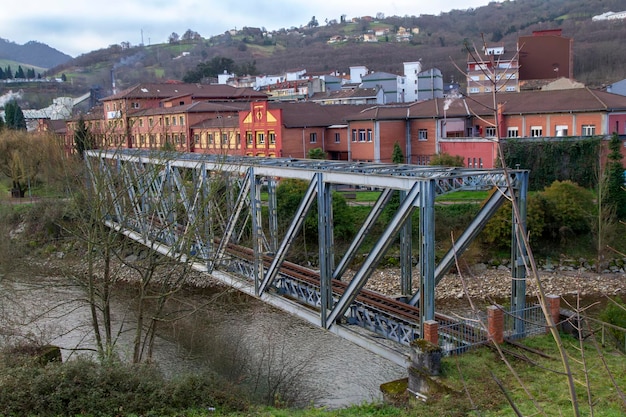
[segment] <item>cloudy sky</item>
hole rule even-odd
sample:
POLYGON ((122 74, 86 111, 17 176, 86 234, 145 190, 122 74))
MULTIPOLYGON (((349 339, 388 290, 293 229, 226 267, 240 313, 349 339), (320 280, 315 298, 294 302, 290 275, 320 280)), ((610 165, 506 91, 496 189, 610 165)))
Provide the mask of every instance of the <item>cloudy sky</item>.
POLYGON ((221 34, 230 29, 245 27, 264 27, 269 30, 305 25, 315 16, 321 26, 327 20, 338 19, 344 14, 349 18, 382 13, 386 16, 403 15, 437 14, 455 9, 465 9, 487 5, 490 0, 450 0, 443 2, 428 0, 390 0, 383 2, 376 0, 315 1, 307 0, 275 0, 271 1, 249 0, 110 0, 106 1, 84 0, 62 0, 54 2, 39 0, 18 1, 12 0, 4 3, 0 17, 0 37, 21 44, 35 39, 74 57, 87 52, 123 42, 135 45, 142 43, 149 44, 166 42, 172 31, 181 35, 189 28, 205 37, 221 34))

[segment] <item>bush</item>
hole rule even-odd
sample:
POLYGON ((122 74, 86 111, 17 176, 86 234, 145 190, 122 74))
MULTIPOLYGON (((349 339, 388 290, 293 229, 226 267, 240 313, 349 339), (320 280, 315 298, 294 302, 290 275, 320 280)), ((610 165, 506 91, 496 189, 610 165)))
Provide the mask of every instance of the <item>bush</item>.
POLYGON ((237 394, 238 390, 220 383, 213 376, 199 375, 192 375, 169 381, 164 378, 155 367, 144 365, 127 365, 118 363, 102 365, 87 359, 78 359, 62 364, 54 362, 42 367, 36 360, 26 360, 18 361, 11 359, 0 364, 0 414, 7 415, 70 416, 84 414, 96 416, 137 414, 144 415, 171 415, 183 409, 206 407, 211 406, 230 411, 244 410, 246 405, 237 394))
MULTIPOLYGON (((616 301, 613 303, 609 303, 600 315, 600 319, 608 323, 622 328, 626 328, 626 305, 621 301, 616 301)), ((608 328, 608 336, 610 336, 615 346, 616 347, 623 351, 625 350, 624 343, 624 332, 617 329, 608 328)))
POLYGON ((541 193, 546 201, 546 232, 553 238, 560 238, 562 243, 569 237, 577 234, 588 233, 591 229, 591 221, 594 215, 596 209, 593 196, 591 192, 570 181, 555 181, 541 193))
MULTIPOLYGON (((509 248, 511 243, 512 221, 512 208, 511 203, 507 201, 495 214, 488 222, 482 233, 482 242, 496 249, 500 249, 509 248)), ((530 194, 527 199, 527 208, 526 223, 531 242, 540 238, 544 231, 545 223, 546 201, 542 194, 530 194)))

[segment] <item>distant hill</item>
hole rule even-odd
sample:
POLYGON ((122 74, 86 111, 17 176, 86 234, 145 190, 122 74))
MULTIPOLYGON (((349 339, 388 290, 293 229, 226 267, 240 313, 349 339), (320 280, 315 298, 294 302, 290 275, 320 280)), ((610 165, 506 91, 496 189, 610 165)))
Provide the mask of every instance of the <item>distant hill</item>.
POLYGON ((34 41, 30 41, 23 45, 18 44, 2 38, 0 38, 0 59, 3 59, 18 62, 26 65, 48 69, 62 64, 72 59, 72 57, 53 48, 45 44, 34 41))
POLYGON ((563 36, 573 39, 574 59, 574 78, 591 87, 599 87, 625 78, 626 54, 622 53, 622 40, 626 38, 626 20, 594 22, 591 17, 610 11, 616 12, 626 9, 624 0, 605 0, 594 2, 583 0, 508 0, 473 9, 455 10, 438 15, 365 17, 349 20, 333 20, 314 25, 286 28, 267 34, 260 28, 244 27, 236 32, 228 32, 208 38, 195 37, 170 43, 146 46, 118 45, 88 53, 66 62, 48 71, 53 75, 65 74, 75 87, 101 86, 105 93, 111 91, 111 76, 113 72, 118 90, 140 82, 181 80, 199 64, 223 57, 234 62, 233 68, 247 68, 251 74, 278 74, 287 70, 306 69, 309 74, 334 71, 348 73, 350 66, 363 65, 373 71, 401 73, 403 62, 421 60, 425 69, 435 67, 441 69, 445 81, 465 82, 463 73, 468 53, 466 45, 501 44, 514 51, 519 36, 532 34, 534 30, 561 29, 563 36), (409 32, 405 42, 396 41, 400 34, 409 32), (364 42, 364 36, 375 37, 377 42, 364 42), (330 43, 331 37, 338 41, 330 43))

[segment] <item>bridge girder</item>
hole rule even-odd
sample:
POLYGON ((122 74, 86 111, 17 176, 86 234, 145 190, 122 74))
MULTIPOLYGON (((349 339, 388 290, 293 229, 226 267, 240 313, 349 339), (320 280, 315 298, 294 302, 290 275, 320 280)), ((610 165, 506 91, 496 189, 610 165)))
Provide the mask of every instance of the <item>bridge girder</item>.
MULTIPOLYGON (((261 298, 277 290, 276 283, 306 216, 316 206, 318 211, 319 297, 314 297, 318 310, 318 325, 328 329, 338 325, 355 310, 355 302, 387 250, 401 236, 401 294, 408 305, 420 307, 420 320, 416 324, 417 334, 424 321, 435 319, 435 290, 437 284, 513 191, 518 196, 523 218, 515 221, 525 224, 528 170, 491 170, 332 161, 235 157, 156 151, 114 150, 90 150, 85 155, 92 182, 102 197, 112 202, 107 221, 114 227, 131 231, 130 235, 168 247, 171 254, 184 255, 204 265, 209 273, 227 272, 233 255, 231 244, 240 244, 244 235, 248 238, 252 267, 239 269, 252 272, 254 295, 261 298), (435 263, 435 198, 439 195, 460 190, 496 189, 480 211, 439 262, 435 263), (336 264, 331 191, 337 186, 364 187, 381 191, 380 196, 349 246, 336 264), (392 192, 400 192, 401 201, 392 218, 342 294, 333 294, 332 280, 341 280, 367 237, 371 237, 373 226, 389 203, 392 192), (308 181, 308 188, 286 232, 280 237, 277 216, 276 183, 287 177, 308 181), (419 209, 419 290, 412 292, 413 268, 411 214, 419 209), (267 186, 267 211, 263 210, 261 186, 267 186), (232 203, 225 197, 237 191, 237 199, 232 203)), ((525 285, 524 252, 518 243, 520 239, 516 228, 512 245, 512 309, 524 309, 525 285)))

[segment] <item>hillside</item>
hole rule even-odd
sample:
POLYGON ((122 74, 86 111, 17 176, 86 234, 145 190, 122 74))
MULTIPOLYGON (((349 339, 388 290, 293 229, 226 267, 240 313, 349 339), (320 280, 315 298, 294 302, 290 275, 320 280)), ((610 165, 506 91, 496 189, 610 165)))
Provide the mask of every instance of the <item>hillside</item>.
POLYGON ((592 2, 581 0, 517 0, 491 4, 476 9, 456 10, 438 15, 377 17, 379 19, 361 19, 347 22, 325 21, 318 26, 284 29, 266 35, 258 28, 244 28, 235 34, 225 33, 211 38, 148 46, 114 46, 83 55, 51 70, 52 75, 65 73, 78 88, 99 85, 110 91, 112 69, 118 89, 143 81, 181 79, 200 63, 207 62, 216 57, 228 57, 237 65, 253 69, 259 74, 275 74, 291 69, 305 68, 309 73, 336 71, 348 72, 351 65, 366 65, 370 70, 401 73, 403 62, 421 59, 424 68, 436 67, 442 70, 446 81, 454 79, 463 82, 463 76, 454 65, 464 68, 467 54, 465 44, 498 43, 514 50, 518 36, 531 34, 535 30, 561 28, 564 36, 574 39, 574 74, 576 79, 592 87, 599 87, 625 78, 626 56, 621 53, 620 39, 626 39, 626 26, 623 21, 592 22, 591 18, 607 11, 620 11, 626 7, 621 0, 603 0, 592 2), (378 43, 368 43, 358 39, 364 34, 378 30, 388 29, 387 34, 377 37, 378 43), (408 42, 396 42, 396 36, 402 28, 416 30, 408 42), (339 37, 341 41, 331 44, 327 43, 331 37, 339 37))
POLYGON ((20 45, 5 39, 0 38, 0 59, 18 62, 27 66, 38 67, 48 69, 66 62, 72 59, 72 57, 57 50, 45 44, 35 41, 31 41, 23 45, 20 45))

